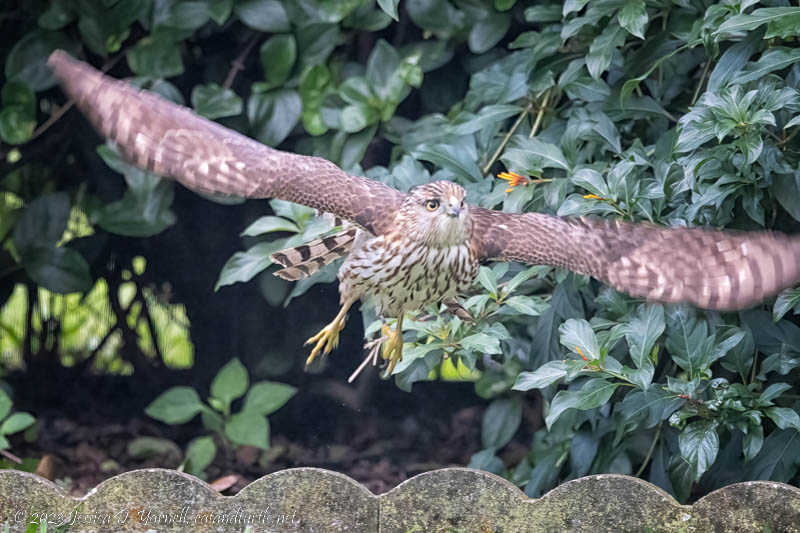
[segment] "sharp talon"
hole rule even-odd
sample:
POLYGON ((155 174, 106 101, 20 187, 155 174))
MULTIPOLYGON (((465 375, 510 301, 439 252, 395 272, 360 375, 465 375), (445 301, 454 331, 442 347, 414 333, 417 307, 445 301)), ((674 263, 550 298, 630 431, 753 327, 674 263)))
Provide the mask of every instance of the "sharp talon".
POLYGON ((339 337, 339 333, 344 327, 345 319, 336 319, 325 327, 315 335, 307 340, 303 346, 316 343, 306 361, 306 368, 311 365, 316 358, 321 353, 322 357, 327 355, 338 346, 339 337))
POLYGON ((382 327, 382 333, 388 338, 383 345, 381 354, 382 358, 388 361, 387 369, 383 377, 389 377, 395 368, 398 362, 402 360, 402 350, 403 346, 402 329, 402 320, 398 319, 394 332, 385 323, 382 327))

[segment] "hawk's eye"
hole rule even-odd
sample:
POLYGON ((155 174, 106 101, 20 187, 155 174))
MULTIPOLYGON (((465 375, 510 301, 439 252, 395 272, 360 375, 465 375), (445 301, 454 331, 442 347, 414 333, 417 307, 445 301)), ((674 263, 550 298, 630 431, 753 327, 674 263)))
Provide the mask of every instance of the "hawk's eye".
POLYGON ((425 205, 426 209, 430 211, 434 211, 438 209, 439 205, 440 205, 438 200, 427 200, 424 205, 425 205))

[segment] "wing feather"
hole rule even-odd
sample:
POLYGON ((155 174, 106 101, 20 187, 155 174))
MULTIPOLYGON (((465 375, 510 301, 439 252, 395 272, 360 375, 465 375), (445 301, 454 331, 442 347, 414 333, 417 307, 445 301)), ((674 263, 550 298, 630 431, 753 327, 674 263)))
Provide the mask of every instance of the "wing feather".
POLYGON ((151 92, 138 89, 124 82, 109 77, 62 51, 55 51, 48 61, 67 93, 99 132, 116 143, 122 155, 130 162, 164 177, 174 179, 195 190, 254 198, 279 198, 313 207, 356 223, 374 234, 384 234, 393 224, 393 217, 403 200, 403 194, 379 182, 362 177, 350 176, 330 162, 320 158, 289 153, 270 148, 232 130, 197 115, 187 108, 170 102, 151 92))
POLYGON ((471 208, 474 219, 474 242, 481 260, 511 260, 562 267, 583 274, 590 275, 630 295, 663 302, 687 302, 703 308, 725 310, 741 309, 757 304, 765 298, 796 283, 800 277, 800 238, 772 232, 744 232, 681 228, 669 228, 601 219, 565 219, 537 213, 517 214, 471 208))

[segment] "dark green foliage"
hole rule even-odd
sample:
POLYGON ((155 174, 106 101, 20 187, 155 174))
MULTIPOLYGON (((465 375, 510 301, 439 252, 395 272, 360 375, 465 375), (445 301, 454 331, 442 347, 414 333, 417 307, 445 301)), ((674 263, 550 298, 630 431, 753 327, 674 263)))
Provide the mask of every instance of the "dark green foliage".
MULTIPOLYGON (((224 445, 224 449, 229 451, 233 445, 253 446, 265 450, 269 449, 270 430, 267 416, 282 407, 297 392, 294 387, 280 383, 266 381, 250 384, 247 370, 239 360, 235 358, 220 369, 212 382, 207 404, 203 402, 195 389, 184 386, 174 387, 161 394, 147 407, 146 412, 150 417, 171 425, 183 424, 201 414, 204 427, 212 434, 193 439, 188 445, 182 465, 192 474, 200 476, 217 454, 214 434, 224 445), (232 402, 244 397, 241 407, 236 413, 232 412, 232 402)), ((129 452, 134 457, 145 457, 152 454, 163 455, 170 452, 175 445, 169 441, 141 436, 130 443, 129 452)))
MULTIPOLYGON (((467 187, 470 202, 499 209, 613 217, 664 224, 797 231, 800 218, 799 131, 800 125, 800 9, 780 1, 665 2, 589 0, 548 1, 482 0, 63 0, 19 9, 27 30, 6 54, 0 116, 1 151, 11 171, 0 183, 6 201, 0 203, 0 276, 17 275, 56 292, 85 291, 92 283, 87 251, 62 237, 72 211, 86 213, 94 230, 140 236, 157 234, 172 224, 172 185, 124 165, 105 147, 100 154, 129 184, 123 199, 107 205, 80 186, 67 186, 53 175, 34 178, 22 155, 59 97, 44 63, 51 49, 66 48, 102 64, 121 56, 137 82, 275 147, 326 157, 351 172, 366 175, 403 189, 434 179, 452 179, 467 187), (511 190, 493 175, 507 169, 524 176, 511 190)), ((625 297, 590 280, 550 268, 500 264, 483 268, 473 291, 462 303, 475 320, 469 324, 433 308, 409 323, 403 362, 395 370, 396 385, 408 390, 417 381, 442 377, 475 380, 476 393, 492 401, 481 432, 485 449, 475 454, 471 465, 501 473, 536 497, 564 480, 591 473, 618 472, 646 477, 686 501, 692 490, 703 493, 727 483, 750 479, 796 480, 800 460, 797 373, 800 362, 800 332, 793 314, 800 309, 800 291, 786 290, 773 305, 739 313, 709 313, 681 306, 651 305, 625 297), (504 464, 497 454, 521 428, 534 436, 529 455, 517 464, 504 464), (545 404, 539 426, 522 414, 534 388, 545 404)), ((263 276, 272 252, 316 237, 332 229, 303 208, 273 200, 273 214, 245 229, 248 250, 235 254, 223 268, 217 287, 263 276)), ((178 389, 168 419, 177 424, 202 412, 208 425, 223 427, 192 391, 178 389)), ((275 306, 298 295, 318 281, 333 281, 334 268, 326 268, 314 278, 291 287, 262 277, 275 306)), ((214 409, 229 416, 230 401, 245 389, 227 386, 214 393, 214 409)), ((251 421, 234 414, 227 419, 227 436, 239 440, 251 421)), ((202 463, 211 455, 207 439, 190 444, 202 463)), ((367 336, 374 337, 379 327, 366 311, 367 336)))

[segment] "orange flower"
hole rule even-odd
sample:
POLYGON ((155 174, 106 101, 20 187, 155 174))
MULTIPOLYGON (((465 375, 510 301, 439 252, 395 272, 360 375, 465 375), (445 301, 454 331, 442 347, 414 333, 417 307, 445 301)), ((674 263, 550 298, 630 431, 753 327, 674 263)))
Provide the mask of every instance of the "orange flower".
POLYGON ((583 353, 581 349, 577 346, 576 345, 575 350, 581 357, 584 361, 588 361, 588 359, 583 353))
POLYGON ((530 179, 514 172, 501 172, 496 176, 500 179, 506 180, 510 186, 504 191, 507 193, 511 192, 515 187, 528 185, 530 183, 530 179))
POLYGON ((584 199, 590 199, 603 200, 603 198, 594 194, 588 194, 583 196, 584 199))

